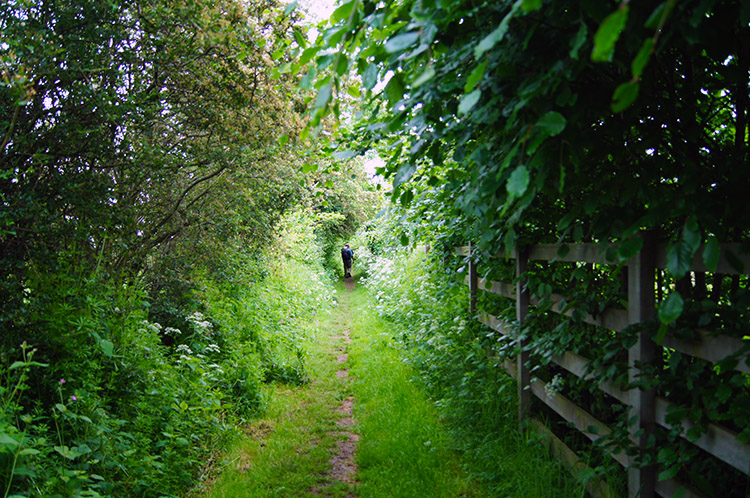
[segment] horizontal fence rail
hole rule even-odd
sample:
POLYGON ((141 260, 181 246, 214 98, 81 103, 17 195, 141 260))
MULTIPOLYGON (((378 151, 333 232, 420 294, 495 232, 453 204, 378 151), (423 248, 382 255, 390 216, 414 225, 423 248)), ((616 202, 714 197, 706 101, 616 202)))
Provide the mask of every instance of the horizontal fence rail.
MULTIPOLYGON (((566 297, 555 293, 543 299, 532 297, 523 279, 529 261, 560 262, 591 265, 628 267, 628 309, 610 308, 596 315, 578 313, 578 318, 590 325, 611 331, 620 332, 655 315, 656 271, 666 267, 666 244, 645 245, 638 257, 623 261, 617 260, 613 244, 541 244, 513 250, 508 258, 516 260, 515 282, 498 282, 479 275, 469 246, 458 247, 454 253, 467 257, 470 271, 463 282, 470 287, 471 308, 479 322, 509 338, 535 307, 544 304, 543 309, 564 316, 573 316, 572 306, 563 306, 566 297), (480 290, 516 301, 516 323, 509 323, 489 313, 476 310, 478 294, 480 290)), ((505 358, 503 365, 506 371, 519 381, 519 416, 530 421, 535 429, 549 438, 554 453, 575 473, 582 470, 580 459, 542 424, 529 416, 529 396, 533 395, 589 439, 595 441, 611 433, 611 429, 588 412, 559 393, 550 395, 544 381, 530 375, 527 353, 522 352, 515 362, 505 358)), ((637 365, 655 363, 665 348, 715 364, 733 355, 737 360, 734 370, 748 375, 747 340, 724 334, 716 334, 696 327, 693 339, 678 338, 670 334, 657 346, 644 331, 639 333, 637 345, 628 351, 631 383, 639 373, 637 365)), ((669 400, 655 395, 655 391, 625 390, 609 380, 598 382, 597 389, 621 403, 639 417, 639 424, 632 430, 631 441, 636 447, 645 446, 645 440, 657 424, 668 429, 673 427, 666 421, 671 404, 669 400)), ((681 436, 699 448, 746 475, 750 472, 750 444, 740 441, 734 432, 715 423, 708 423, 700 437, 688 439, 688 433, 694 424, 687 418, 681 420, 681 436)), ((655 468, 636 469, 626 453, 611 453, 612 458, 628 469, 628 495, 632 497, 671 496, 679 489, 684 492, 683 496, 701 498, 702 494, 673 479, 657 481, 655 468)), ((738 244, 724 244, 722 250, 716 273, 739 276, 744 268, 750 270, 750 256, 742 254, 738 244)), ((590 360, 573 352, 567 351, 551 358, 552 363, 580 380, 594 378, 589 369, 590 360)), ((612 496, 610 488, 603 480, 587 484, 587 491, 594 496, 612 496)), ((707 269, 698 256, 691 271, 703 273, 707 269)))

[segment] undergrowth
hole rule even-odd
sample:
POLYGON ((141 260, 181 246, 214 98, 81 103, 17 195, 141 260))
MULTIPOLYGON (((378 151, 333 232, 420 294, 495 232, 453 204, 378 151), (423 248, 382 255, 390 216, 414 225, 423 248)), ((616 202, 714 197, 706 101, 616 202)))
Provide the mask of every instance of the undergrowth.
MULTIPOLYGON (((2 497, 136 496, 153 498, 178 496, 194 483, 203 464, 236 433, 236 424, 264 409, 262 383, 273 380, 302 385, 307 379, 304 352, 300 344, 311 330, 306 318, 333 303, 332 283, 320 264, 315 216, 302 210, 286 217, 275 244, 253 260, 237 251, 230 255, 234 264, 231 279, 217 278, 216 273, 193 270, 189 306, 173 312, 181 314, 180 326, 150 320, 148 296, 139 280, 116 279, 98 270, 84 272, 73 254, 62 254, 46 268, 36 270, 28 284, 33 290, 26 303, 40 330, 25 343, 0 352, 0 492, 2 497)), ((228 256, 217 251, 216 259, 228 256)))
MULTIPOLYGON (((549 454, 543 441, 533 434, 518 432, 515 381, 502 370, 501 358, 489 352, 503 348, 493 334, 482 331, 469 315, 467 293, 453 272, 446 271, 438 257, 425 255, 424 249, 410 251, 390 245, 367 255, 368 276, 366 283, 375 301, 379 314, 395 326, 394 340, 400 345, 409 363, 418 370, 425 387, 434 399, 447 426, 452 434, 455 447, 463 453, 467 468, 478 481, 488 487, 491 496, 557 497, 585 496, 583 489, 549 454)), ((359 240, 371 237, 372 233, 360 233, 359 240)))

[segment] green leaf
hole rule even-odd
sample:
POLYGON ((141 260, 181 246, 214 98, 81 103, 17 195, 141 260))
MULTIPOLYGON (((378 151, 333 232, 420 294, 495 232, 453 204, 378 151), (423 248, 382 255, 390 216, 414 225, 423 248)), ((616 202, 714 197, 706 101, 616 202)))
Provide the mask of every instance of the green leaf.
POLYGON ((65 458, 69 460, 73 460, 79 456, 78 454, 72 451, 69 447, 65 446, 54 446, 53 450, 65 458))
POLYGON ((695 217, 690 217, 686 223, 683 229, 682 239, 690 250, 691 254, 691 259, 701 245, 702 235, 700 231, 695 217))
POLYGON ((709 235, 706 242, 703 252, 703 261, 707 269, 712 272, 715 272, 718 265, 721 250, 719 242, 715 235, 709 235))
POLYGON ((413 31, 394 36, 387 41, 385 45, 385 49, 387 53, 393 53, 400 52, 413 45, 418 41, 420 35, 418 31, 413 31))
POLYGON ((324 108, 329 103, 331 96, 332 88, 332 84, 330 81, 329 83, 320 88, 316 101, 315 106, 317 108, 324 108))
POLYGON ((400 236, 400 242, 402 246, 407 246, 409 243, 409 239, 408 235, 402 233, 400 236))
POLYGON ((683 277, 690 269, 692 263, 693 255, 688 245, 682 241, 678 241, 670 246, 667 252, 667 269, 673 277, 678 279, 683 277))
POLYGON ((415 79, 411 84, 412 88, 417 88, 421 86, 425 83, 433 78, 436 74, 433 66, 429 65, 422 74, 415 79))
POLYGON ((342 151, 338 151, 333 153, 332 157, 336 159, 343 160, 347 160, 357 156, 357 152, 350 150, 346 150, 342 151))
POLYGON ((669 324, 677 320, 682 313, 684 308, 684 300, 678 292, 672 292, 659 304, 658 314, 660 321, 664 324, 669 324))
POLYGON ((398 74, 394 74, 392 78, 389 80, 387 85, 385 85, 385 94, 388 98, 388 102, 392 107, 396 105, 396 103, 402 99, 404 95, 404 86, 398 74))
POLYGON ((312 90, 312 83, 314 79, 317 74, 317 69, 313 66, 308 71, 303 78, 300 83, 300 87, 305 90, 312 90))
POLYGON ((394 189, 398 188, 401 185, 407 181, 413 176, 417 169, 415 164, 407 163, 402 165, 396 173, 393 181, 393 185, 394 189))
POLYGON ((318 54, 319 50, 318 46, 314 46, 304 50, 299 60, 299 64, 303 66, 308 63, 318 54))
POLYGON ((351 96, 355 98, 359 98, 361 95, 360 89, 357 86, 351 85, 347 88, 347 93, 351 96))
POLYGON ((581 47, 586 40, 588 33, 588 28, 586 24, 582 23, 576 35, 571 44, 571 48, 569 52, 569 56, 577 61, 579 57, 578 53, 581 47))
POLYGON ((298 4, 296 0, 287 5, 284 10, 284 15, 287 16, 293 12, 296 8, 298 4))
POLYGON ((331 16, 331 20, 334 24, 339 21, 343 19, 348 18, 351 14, 357 0, 355 0, 348 2, 335 9, 331 16))
POLYGON ((596 62, 610 62, 613 56, 615 45, 619 38, 626 24, 629 11, 629 7, 625 6, 620 8, 605 18, 599 27, 594 37, 594 47, 591 55, 591 59, 596 62))
POLYGON ((523 0, 522 6, 523 10, 528 12, 536 10, 540 8, 542 1, 543 0, 523 0))
POLYGON ((4 433, 0 433, 0 444, 3 444, 12 446, 16 447, 20 445, 20 443, 9 435, 4 433))
POLYGON ((506 185, 506 189, 511 196, 517 198, 522 197, 527 190, 530 178, 529 172, 525 165, 519 165, 510 176, 506 185))
POLYGON ((518 10, 523 4, 523 0, 517 0, 514 4, 510 11, 503 19, 497 28, 479 42, 474 50, 475 59, 479 59, 486 52, 490 50, 503 39, 508 30, 510 21, 515 15, 518 10))
POLYGON ((288 134, 283 134, 277 138, 277 143, 282 146, 288 143, 289 139, 289 138, 288 134))
POLYGON ((107 340, 102 340, 98 343, 101 349, 105 356, 110 357, 113 355, 114 347, 113 343, 111 341, 107 340))
POLYGON ((336 69, 336 73, 340 76, 342 75, 347 71, 348 67, 348 59, 345 55, 341 54, 340 53, 337 60, 336 69))
POLYGON ((621 261, 625 261, 635 256, 639 253, 643 246, 643 239, 640 237, 633 237, 626 240, 619 245, 618 250, 618 256, 621 261))
POLYGON ((541 131, 547 136, 556 136, 564 130, 566 126, 566 119, 558 111, 549 111, 537 121, 535 127, 541 131))
POLYGON ((296 30, 294 32, 294 36, 295 40, 299 46, 303 49, 308 46, 307 45, 307 41, 304 37, 300 31, 296 30))
POLYGON ((459 104, 458 109, 458 114, 461 115, 468 113, 478 102, 480 99, 482 94, 481 90, 477 89, 468 94, 463 95, 459 104))
POLYGON ((647 38, 633 61, 631 65, 632 74, 634 78, 639 78, 649 61, 654 48, 654 38, 647 38))
POLYGON ((676 464, 663 471, 658 475, 658 481, 663 481, 671 479, 678 474, 681 467, 679 464, 676 464))
POLYGON ((378 68, 376 64, 369 64, 362 75, 364 87, 368 90, 372 89, 376 84, 377 82, 378 68))
POLYGON ((628 81, 628 82, 620 84, 615 91, 612 98, 611 108, 614 113, 621 112, 632 104, 637 99, 639 91, 639 81, 628 81))
POLYGON ((464 92, 469 93, 473 91, 478 83, 480 82, 485 72, 488 63, 487 59, 474 69, 467 79, 467 83, 464 87, 464 92))

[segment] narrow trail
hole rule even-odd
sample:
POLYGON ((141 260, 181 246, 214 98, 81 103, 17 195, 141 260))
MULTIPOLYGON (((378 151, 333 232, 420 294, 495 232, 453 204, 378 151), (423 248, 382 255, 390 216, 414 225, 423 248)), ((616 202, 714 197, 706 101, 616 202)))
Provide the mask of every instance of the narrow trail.
MULTIPOLYGON (((354 491, 357 484, 356 477, 357 468, 356 459, 356 446, 360 436, 355 431, 355 421, 353 417, 354 396, 348 395, 334 411, 341 416, 336 422, 336 430, 332 431, 333 435, 337 437, 335 450, 329 461, 331 467, 328 477, 332 483, 342 483, 350 489, 345 498, 356 498, 354 491)), ((350 330, 352 321, 350 306, 340 308, 339 313, 343 320, 345 327, 340 334, 330 337, 336 342, 330 351, 335 355, 337 364, 342 367, 348 362, 351 339, 350 330)), ((351 381, 348 368, 342 368, 336 371, 336 377, 347 384, 351 381)), ((311 491, 313 495, 325 494, 326 488, 330 488, 332 484, 326 484, 311 491)), ((353 291, 356 285, 354 279, 350 277, 344 280, 349 293, 353 291)), ((348 303, 348 299, 343 301, 348 303)))
POLYGON ((477 492, 450 446, 433 404, 414 382, 415 372, 408 367, 392 344, 390 327, 376 317, 366 292, 350 278, 337 284, 337 307, 320 319, 315 333, 308 343, 306 361, 311 382, 301 386, 272 384, 265 387, 268 406, 262 416, 243 427, 244 434, 223 457, 215 479, 193 492, 190 497, 228 498, 293 497, 356 498, 447 498, 488 496, 477 492))

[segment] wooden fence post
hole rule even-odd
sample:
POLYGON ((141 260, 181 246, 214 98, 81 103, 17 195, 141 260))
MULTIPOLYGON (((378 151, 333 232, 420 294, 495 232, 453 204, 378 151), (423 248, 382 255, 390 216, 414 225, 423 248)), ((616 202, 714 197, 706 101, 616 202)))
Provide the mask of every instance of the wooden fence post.
MULTIPOLYGON (((527 366, 529 359, 529 353, 525 351, 526 341, 519 338, 517 345, 521 351, 517 357, 518 391, 519 413, 519 424, 522 425, 528 413, 530 406, 531 395, 530 384, 530 372, 527 366)), ((528 267, 528 251, 517 246, 516 251, 516 318, 518 323, 519 329, 524 325, 525 318, 528 313, 530 300, 528 288, 524 290, 525 279, 524 275, 528 267)))
POLYGON ((478 282, 478 277, 476 265, 473 259, 473 249, 474 247, 472 243, 469 243, 469 277, 470 299, 470 313, 475 316, 476 312, 477 296, 478 282))
MULTIPOLYGON (((630 323, 641 323, 655 316, 655 245, 650 234, 643 234, 644 244, 639 254, 630 261, 628 267, 628 287, 629 319, 630 323)), ((639 388, 630 390, 630 404, 633 410, 631 414, 638 416, 638 422, 630 430, 641 452, 643 452, 650 434, 652 434, 655 426, 655 389, 644 390, 639 388), (639 436, 635 437, 636 431, 641 431, 639 436)), ((638 333, 637 343, 628 351, 629 379, 631 383, 639 381, 640 365, 654 364, 657 358, 657 345, 650 339, 648 331, 643 330, 638 333)), ((655 468, 651 466, 643 468, 628 468, 628 498, 651 498, 655 496, 655 468)))

